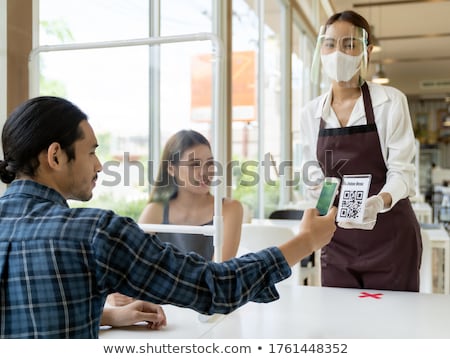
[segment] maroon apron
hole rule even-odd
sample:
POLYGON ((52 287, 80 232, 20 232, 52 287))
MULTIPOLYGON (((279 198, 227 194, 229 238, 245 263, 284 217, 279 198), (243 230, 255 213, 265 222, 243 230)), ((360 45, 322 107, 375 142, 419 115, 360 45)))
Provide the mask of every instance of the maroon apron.
MULTIPOLYGON (((419 291, 419 273, 422 251, 422 244, 419 225, 409 199, 405 198, 397 202, 392 209, 384 213, 378 213, 376 224, 373 230, 343 229, 338 227, 331 242, 321 250, 322 286, 409 291, 419 291)), ((369 196, 378 194, 386 182, 387 168, 382 154, 368 86, 365 82, 361 87, 364 102, 367 125, 352 126, 326 129, 322 118, 317 145, 317 157, 325 176, 338 177, 342 179, 342 175, 372 174, 369 196)))

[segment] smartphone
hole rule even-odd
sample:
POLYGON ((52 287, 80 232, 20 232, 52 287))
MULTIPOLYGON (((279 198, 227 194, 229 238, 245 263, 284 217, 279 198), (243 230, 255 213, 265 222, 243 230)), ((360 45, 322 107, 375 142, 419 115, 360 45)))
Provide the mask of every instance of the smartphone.
POLYGON ((318 210, 320 215, 326 215, 333 204, 339 188, 340 179, 335 177, 325 177, 318 201, 316 207, 318 210))

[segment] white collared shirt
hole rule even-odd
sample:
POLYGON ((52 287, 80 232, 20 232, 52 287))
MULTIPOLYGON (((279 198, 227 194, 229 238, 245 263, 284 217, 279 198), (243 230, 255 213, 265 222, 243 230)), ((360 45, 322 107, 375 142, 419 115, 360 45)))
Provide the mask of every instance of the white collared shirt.
MULTIPOLYGON (((390 193, 392 197, 392 207, 398 200, 415 195, 415 167, 413 161, 415 154, 415 140, 406 96, 401 92, 393 87, 374 84, 368 82, 377 129, 381 145, 382 154, 388 170, 386 175, 387 179, 385 184, 380 191, 390 193)), ((328 92, 312 100, 302 109, 300 121, 300 133, 302 153, 302 169, 308 161, 317 161, 316 150, 321 116, 325 123, 325 128, 337 128, 341 126, 336 115, 331 107, 331 88, 328 92)), ((357 101, 348 121, 347 127, 367 124, 362 94, 357 101)), ((308 166, 309 171, 308 175, 311 182, 324 176, 319 166, 308 166)))

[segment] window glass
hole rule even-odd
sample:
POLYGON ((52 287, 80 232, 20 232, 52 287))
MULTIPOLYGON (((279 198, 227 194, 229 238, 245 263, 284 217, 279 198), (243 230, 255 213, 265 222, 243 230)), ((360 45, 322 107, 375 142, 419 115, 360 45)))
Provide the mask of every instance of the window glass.
MULTIPOLYGON (((168 138, 177 131, 183 129, 193 129, 203 133, 211 142, 212 132, 212 126, 211 121, 213 62, 211 41, 201 41, 163 45, 161 49, 160 76, 160 110, 161 146, 163 146, 168 138)), ((171 36, 204 32, 210 33, 212 29, 211 15, 212 11, 212 0, 163 0, 161 4, 161 36, 171 36)))
MULTIPOLYGON (((159 112, 161 139, 161 148, 172 134, 181 129, 190 128, 198 130, 211 140, 212 136, 212 84, 214 59, 210 41, 192 42, 160 45, 160 62, 151 63, 147 46, 51 52, 40 53, 40 94, 65 96, 87 113, 100 141, 99 155, 106 167, 94 193, 94 205, 113 209, 120 213, 136 217, 146 201, 151 180, 149 173, 149 122, 156 119, 150 109, 149 73, 156 65, 159 76, 159 112)), ((284 1, 264 1, 264 67, 258 75, 258 0, 233 0, 232 37, 232 159, 240 165, 231 167, 233 178, 233 195, 249 207, 254 215, 258 215, 258 182, 264 186, 264 203, 266 216, 278 205, 279 181, 276 166, 280 164, 281 120, 280 96, 281 76, 281 11, 284 1), (263 144, 264 171, 261 179, 257 164, 259 160, 258 141, 263 144), (259 81, 262 81, 264 108, 258 117, 259 81), (264 138, 258 139, 260 126, 264 126, 264 138), (269 164, 275 160, 275 166, 269 164)), ((150 17, 149 0, 80 0, 76 2, 63 2, 59 0, 40 0, 40 44, 44 45, 121 40, 148 37, 150 17)), ((161 37, 212 31, 212 0, 163 0, 161 4, 161 37)), ((298 136, 298 112, 304 102, 312 96, 313 86, 308 85, 310 62, 313 46, 298 27, 293 30, 292 75, 292 107, 294 142, 294 161, 299 161, 295 147, 295 141, 298 136)))
POLYGON ((202 32, 212 32, 212 0, 161 0, 161 36, 166 36, 202 32))
MULTIPOLYGON (((119 213, 136 218, 146 200, 145 187, 145 157, 148 151, 148 123, 149 119, 148 96, 148 48, 144 46, 48 52, 39 54, 40 68, 40 94, 62 96, 75 103, 86 113, 99 141, 98 155, 104 166, 104 170, 99 176, 93 198, 88 205, 114 209, 119 213)), ((74 2, 49 0, 40 0, 40 45, 120 40, 148 37, 148 10, 147 1, 118 1, 82 0, 74 2)), ((72 206, 81 206, 86 204, 73 201, 72 206)))
POLYGON ((279 1, 265 1, 264 58, 264 96, 264 137, 263 141, 264 145, 264 217, 268 217, 271 212, 278 208, 280 194, 280 179, 279 175, 281 159, 280 153, 281 149, 281 142, 291 134, 281 134, 281 75, 281 19, 282 3, 279 1))
POLYGON ((279 165, 280 155, 281 126, 280 109, 280 78, 281 74, 280 57, 280 1, 264 1, 264 67, 262 73, 258 77, 258 45, 259 39, 258 20, 258 1, 233 0, 233 45, 232 76, 233 158, 241 166, 233 168, 233 183, 235 196, 241 200, 250 210, 253 216, 259 216, 258 205, 258 184, 264 185, 264 217, 277 207, 279 195, 279 180, 276 166, 270 166, 270 160, 279 165), (264 138, 259 139, 263 145, 264 169, 260 173, 260 155, 258 151, 259 126, 264 125, 264 138), (264 93, 262 97, 264 104, 262 116, 257 117, 258 103, 259 80, 264 83, 264 93))
POLYGON ((301 149, 299 143, 301 134, 299 130, 301 118, 301 109, 313 96, 313 90, 315 86, 311 81, 311 65, 315 43, 314 45, 312 40, 306 34, 301 25, 300 20, 294 17, 293 37, 292 42, 293 46, 292 51, 292 133, 293 137, 292 154, 296 183, 298 179, 298 187, 294 192, 294 200, 303 200, 303 189, 301 177, 301 163, 302 159, 301 149))
POLYGON ((232 168, 233 188, 233 194, 247 207, 250 216, 255 216, 257 212, 257 182, 254 174, 258 172, 258 133, 257 112, 258 80, 257 76, 258 56, 258 43, 259 39, 258 28, 257 1, 233 0, 232 35, 232 100, 232 157, 237 165, 232 168))
MULTIPOLYGON (((40 94, 66 97, 77 105, 87 114, 99 140, 98 156, 105 167, 99 177, 93 199, 86 205, 112 209, 120 213, 137 219, 148 197, 148 191, 152 178, 148 171, 149 165, 149 71, 150 65, 148 46, 45 52, 39 54, 40 70, 40 94)), ((183 128, 192 128, 204 133, 209 139, 211 128, 211 112, 212 44, 208 41, 192 42, 161 45, 160 78, 161 139, 162 147, 170 135, 183 128)), ((85 0, 76 2, 65 2, 50 0, 40 0, 40 45, 121 40, 148 37, 149 19, 148 1, 138 0, 124 2, 116 1, 85 0)), ((163 1, 161 25, 165 35, 211 31, 211 1, 188 2, 182 1, 163 1), (180 8, 190 8, 189 14, 198 14, 192 18, 186 16, 188 10, 180 12, 180 8), (202 24, 197 20, 204 18, 202 24)), ((79 202, 72 202, 71 206, 84 206, 79 202)))
POLYGON ((75 42, 93 42, 148 37, 149 0, 82 0, 72 1, 50 0, 39 0, 40 30, 40 44, 45 45, 75 42))

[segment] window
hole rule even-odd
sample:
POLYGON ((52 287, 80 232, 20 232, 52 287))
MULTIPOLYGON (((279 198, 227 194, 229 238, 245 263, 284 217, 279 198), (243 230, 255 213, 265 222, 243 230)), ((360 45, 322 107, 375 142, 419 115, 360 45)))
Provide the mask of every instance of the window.
POLYGON ((312 56, 314 51, 314 44, 303 29, 300 20, 294 16, 293 36, 292 43, 293 43, 292 54, 292 125, 293 139, 292 154, 294 169, 294 175, 293 179, 298 185, 294 189, 295 200, 303 200, 303 190, 301 176, 301 152, 299 144, 301 134, 299 129, 301 118, 301 109, 312 96, 314 86, 311 81, 310 73, 312 56))
MULTIPOLYGON (((149 71, 150 63, 148 46, 127 47, 49 52, 39 54, 41 79, 40 84, 40 94, 63 96, 74 102, 89 116, 89 120, 97 134, 100 145, 98 153, 104 167, 89 205, 113 209, 122 214, 137 218, 147 199, 149 184, 153 181, 149 172, 149 71)), ((135 0, 129 2, 117 1, 85 0, 71 4, 53 0, 40 0, 40 44, 45 45, 137 39, 148 37, 149 13, 148 2, 135 0)), ((199 121, 191 100, 192 86, 199 66, 209 72, 211 79, 211 44, 207 42, 161 45, 160 77, 161 143, 178 130, 184 128, 194 128, 209 135, 211 110, 202 111, 206 121, 199 121)), ((161 18, 162 31, 166 35, 200 32, 210 32, 211 25, 210 14, 211 5, 209 1, 190 2, 191 8, 183 1, 164 1, 161 18), (185 14, 197 14, 189 18, 196 21, 186 22, 185 14), (199 27, 199 18, 205 19, 199 27), (180 6, 186 10, 179 13, 180 6)), ((83 204, 73 202, 78 206, 83 204)))
MULTIPOLYGON (((81 50, 41 52, 38 56, 40 67, 40 94, 65 96, 86 112, 99 140, 99 157, 105 165, 90 205, 113 209, 119 213, 137 218, 148 197, 149 184, 156 175, 152 159, 172 134, 179 130, 189 128, 197 130, 212 141, 212 86, 214 58, 210 41, 196 41, 152 46, 135 46, 81 50), (150 126, 155 120, 159 123, 156 131, 150 126), (159 137, 157 143, 150 138, 154 135, 159 137)), ((283 44, 286 14, 292 11, 289 1, 233 0, 232 35, 232 133, 232 160, 239 165, 231 166, 233 181, 233 195, 251 208, 253 215, 267 214, 277 207, 279 202, 279 167, 283 157, 282 143, 294 135, 294 161, 298 161, 295 140, 299 136, 297 123, 299 108, 313 95, 314 89, 308 80, 310 63, 314 46, 298 20, 292 29, 293 49, 286 52, 283 44), (283 115, 282 98, 282 76, 288 76, 292 83, 292 107, 288 115, 283 115), (283 60, 286 53, 292 53, 292 68, 285 68, 283 60), (284 121, 292 121, 292 132, 284 129, 284 121), (263 187, 263 192, 257 187, 259 182, 263 187)), ((158 2, 139 0, 80 0, 74 3, 55 0, 39 0, 40 45, 76 44, 90 42, 123 41, 149 37, 151 24, 161 24, 156 31, 161 37, 212 31, 214 20, 212 11, 215 0, 160 0, 160 17, 155 19, 156 13, 150 6, 158 2)), ((308 11, 318 11, 307 0, 308 11)))
POLYGON ((270 166, 271 160, 279 164, 280 156, 281 125, 280 106, 281 51, 280 46, 280 19, 281 3, 277 1, 253 1, 233 0, 233 68, 232 72, 233 86, 232 102, 233 106, 233 159, 240 164, 240 168, 233 168, 235 195, 251 209, 254 216, 259 216, 258 203, 258 184, 264 185, 264 215, 269 213, 278 205, 278 192, 279 180, 276 166, 270 166), (262 25, 264 37, 260 42, 260 29, 262 25), (260 14, 260 5, 264 8, 261 19, 260 14), (261 133, 263 137, 258 144, 258 139, 261 133))
MULTIPOLYGON (((146 197, 143 184, 144 170, 142 160, 147 153, 149 108, 148 107, 148 49, 144 46, 130 47, 50 52, 41 54, 39 59, 41 68, 40 94, 66 97, 80 107, 89 117, 90 122, 96 132, 100 145, 98 152, 100 159, 104 165, 104 170, 100 175, 94 198, 88 205, 114 209, 120 213, 136 217, 138 208, 142 208, 146 197)), ((44 45, 122 40, 148 37, 148 7, 146 1, 122 1, 82 0, 75 2, 64 2, 52 0, 40 0, 40 44, 44 45)), ((83 205, 77 201, 74 205, 83 205)))

